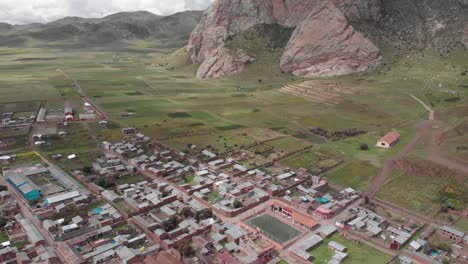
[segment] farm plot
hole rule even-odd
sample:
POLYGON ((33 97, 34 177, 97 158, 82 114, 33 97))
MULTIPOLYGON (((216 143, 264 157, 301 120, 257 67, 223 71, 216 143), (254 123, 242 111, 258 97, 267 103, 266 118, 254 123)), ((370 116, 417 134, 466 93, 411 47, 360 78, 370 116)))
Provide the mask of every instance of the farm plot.
POLYGON ((368 185, 372 178, 378 174, 379 169, 368 162, 360 161, 355 161, 348 164, 330 172, 326 175, 327 179, 334 183, 338 184, 344 187, 351 187, 358 190, 366 190, 368 185))
POLYGON ((301 97, 307 100, 318 103, 322 103, 326 105, 333 106, 338 104, 342 99, 341 94, 352 94, 354 91, 351 87, 346 87, 342 84, 335 82, 323 82, 312 80, 297 84, 292 84, 282 87, 279 91, 290 95, 297 96, 301 97))

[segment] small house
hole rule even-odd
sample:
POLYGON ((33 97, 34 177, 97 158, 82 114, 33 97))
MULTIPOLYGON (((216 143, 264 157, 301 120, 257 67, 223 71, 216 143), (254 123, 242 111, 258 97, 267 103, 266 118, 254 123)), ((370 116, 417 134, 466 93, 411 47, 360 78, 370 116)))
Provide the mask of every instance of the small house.
POLYGON ((386 135, 379 139, 379 140, 376 145, 376 146, 388 149, 389 148, 397 143, 400 139, 401 134, 395 131, 393 131, 386 134, 386 135))

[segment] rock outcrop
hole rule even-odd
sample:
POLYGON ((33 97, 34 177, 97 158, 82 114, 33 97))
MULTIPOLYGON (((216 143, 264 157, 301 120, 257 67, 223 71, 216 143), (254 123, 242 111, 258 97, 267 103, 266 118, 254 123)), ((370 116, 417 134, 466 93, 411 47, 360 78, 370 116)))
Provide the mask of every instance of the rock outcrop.
POLYGON ((379 50, 372 42, 367 39, 360 33, 355 31, 348 23, 345 17, 331 2, 321 1, 307 17, 297 27, 282 56, 280 65, 282 69, 295 75, 307 77, 320 76, 339 75, 366 70, 380 61, 379 50))
POLYGON ((281 66, 283 70, 299 76, 339 75, 364 70, 378 63, 380 59, 378 48, 371 42, 349 25, 348 20, 378 20, 380 16, 380 0, 232 0, 228 1, 216 0, 204 14, 201 21, 192 33, 188 46, 188 50, 194 63, 201 63, 196 76, 202 78, 214 78, 240 72, 250 63, 255 60, 255 54, 249 54, 243 50, 231 50, 226 47, 229 38, 259 24, 277 24, 295 29, 281 59, 281 66))
POLYGON ((464 47, 468 48, 468 23, 465 27, 464 33, 462 39, 462 43, 466 46, 464 47))

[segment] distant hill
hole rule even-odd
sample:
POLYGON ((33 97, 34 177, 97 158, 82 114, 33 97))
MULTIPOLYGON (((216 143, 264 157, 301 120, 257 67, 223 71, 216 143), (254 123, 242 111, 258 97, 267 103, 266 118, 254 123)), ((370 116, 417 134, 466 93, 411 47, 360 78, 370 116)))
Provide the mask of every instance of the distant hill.
POLYGON ((168 16, 159 16, 149 12, 143 11, 137 12, 125 12, 113 14, 102 18, 91 18, 67 17, 45 24, 15 25, 11 25, 4 23, 0 23, 0 46, 24 45, 29 40, 40 45, 59 45, 75 47, 89 47, 98 46, 117 45, 126 41, 145 39, 150 39, 159 40, 161 45, 178 47, 185 45, 192 31, 198 23, 202 15, 202 11, 189 11, 178 13, 168 16))

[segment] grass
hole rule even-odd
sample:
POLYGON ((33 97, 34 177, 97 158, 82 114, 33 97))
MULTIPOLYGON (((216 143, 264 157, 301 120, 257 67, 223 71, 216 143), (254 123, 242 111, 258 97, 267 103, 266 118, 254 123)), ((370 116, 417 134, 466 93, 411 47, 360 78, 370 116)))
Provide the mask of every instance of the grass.
POLYGON ((28 241, 18 241, 20 242, 16 242, 12 244, 14 248, 15 246, 17 249, 21 249, 25 247, 27 244, 28 246, 28 241))
POLYGON ((121 185, 122 184, 133 184, 139 182, 140 182, 146 179, 146 176, 139 174, 137 175, 128 175, 120 177, 117 180, 117 184, 121 185))
POLYGON ((275 264, 289 264, 286 260, 282 259, 284 260, 281 260, 275 264))
MULTIPOLYGON (((177 50, 155 48, 150 42, 129 44, 129 49, 116 51, 47 49, 43 48, 1 48, 0 53, 0 107, 29 113, 38 101, 47 99, 47 105, 54 108, 62 107, 65 96, 75 103, 80 100, 70 85, 70 80, 56 69, 61 69, 78 81, 84 92, 96 103, 103 107, 117 126, 111 129, 89 129, 77 124, 70 124, 68 137, 51 140, 51 145, 40 149, 48 155, 77 153, 79 158, 76 162, 61 161, 65 167, 73 169, 88 165, 99 141, 121 139, 119 127, 135 126, 146 134, 182 151, 187 150, 187 144, 194 144, 200 147, 189 152, 195 154, 210 145, 219 153, 244 147, 258 141, 286 135, 283 139, 274 140, 268 143, 279 150, 291 152, 314 143, 314 149, 281 162, 293 168, 309 167, 320 160, 323 167, 343 158, 352 170, 338 168, 327 176, 337 183, 364 189, 376 168, 380 168, 386 160, 397 153, 414 135, 413 124, 428 116, 426 110, 408 96, 409 91, 427 102, 450 122, 463 117, 468 90, 462 87, 468 77, 459 75, 466 67, 467 51, 456 51, 445 57, 430 53, 410 53, 395 57, 392 51, 382 47, 386 65, 369 72, 343 76, 316 79, 318 86, 333 82, 341 88, 343 100, 335 106, 327 106, 277 92, 282 85, 301 82, 303 79, 284 74, 278 66, 282 49, 268 46, 272 42, 280 41, 286 32, 272 30, 273 40, 255 35, 238 35, 229 46, 234 48, 244 47, 257 53, 257 61, 240 74, 212 80, 195 79, 196 67, 188 64, 190 56, 183 49, 177 50), (310 127, 319 127, 331 131, 355 128, 367 130, 365 135, 332 142, 318 137, 310 132, 310 127), (388 150, 374 148, 375 143, 380 136, 391 130, 399 130, 403 139, 393 148, 388 150), (57 60, 29 61, 16 59, 54 56, 57 60), (450 100, 446 88, 459 94, 460 100, 450 100), (360 143, 367 143, 371 148, 367 151, 359 151, 360 143), (129 117, 127 112, 134 112, 134 116, 129 117)), ((468 154, 455 148, 466 141, 463 135, 449 135, 447 153, 463 158, 468 154)), ((394 182, 388 186, 393 191, 380 194, 404 203, 405 192, 398 189, 394 182)), ((425 181, 417 178, 403 181, 414 189, 425 181)), ((422 147, 413 154, 423 157, 428 153, 422 147)), ((429 180, 429 185, 422 188, 431 193, 435 183, 429 180)), ((411 208, 422 206, 416 201, 411 208)), ((25 145, 24 136, 18 145, 25 145)))
POLYGON ((210 203, 215 203, 223 199, 224 197, 222 195, 215 191, 213 191, 208 194, 207 199, 210 203))
POLYGON ((338 234, 336 234, 331 237, 324 240, 322 244, 317 248, 308 252, 315 257, 314 263, 319 264, 325 264, 329 262, 335 253, 333 250, 328 247, 328 242, 333 241, 337 242, 348 248, 347 252, 349 255, 347 261, 346 259, 344 263, 351 264, 372 263, 381 264, 387 263, 391 258, 391 256, 370 247, 363 243, 357 244, 351 241, 345 239, 338 234))
POLYGON ((0 243, 2 243, 10 240, 9 239, 7 232, 6 234, 6 231, 1 231, 0 234, 0 243))
POLYGON ((465 232, 468 232, 468 220, 463 218, 461 219, 454 224, 455 227, 465 232))
POLYGON ((300 231, 267 214, 263 214, 248 221, 248 224, 254 227, 258 227, 260 229, 265 233, 271 238, 276 241, 277 241, 281 244, 286 242, 301 234, 300 231))
POLYGON ((304 148, 312 145, 311 143, 297 138, 291 137, 286 137, 268 142, 268 146, 269 144, 277 149, 282 150, 288 152, 292 152, 300 150, 304 148))
POLYGON ((135 210, 128 204, 124 201, 123 200, 121 201, 111 203, 116 206, 116 207, 129 214, 134 212, 135 210))
MULTIPOLYGON (((406 208, 412 210, 427 214, 433 214, 437 213, 443 204, 438 200, 440 192, 450 186, 460 186, 460 184, 449 179, 435 179, 428 176, 424 176, 410 175, 404 172, 398 171, 393 171, 391 176, 377 194, 378 197, 406 208)), ((451 201, 452 203, 456 204, 461 203, 463 207, 462 197, 451 201)))
POLYGON ((379 173, 379 169, 375 167, 368 162, 360 161, 355 161, 348 164, 330 172, 326 174, 327 179, 334 183, 338 184, 345 187, 351 187, 358 190, 366 190, 371 179, 379 173))

